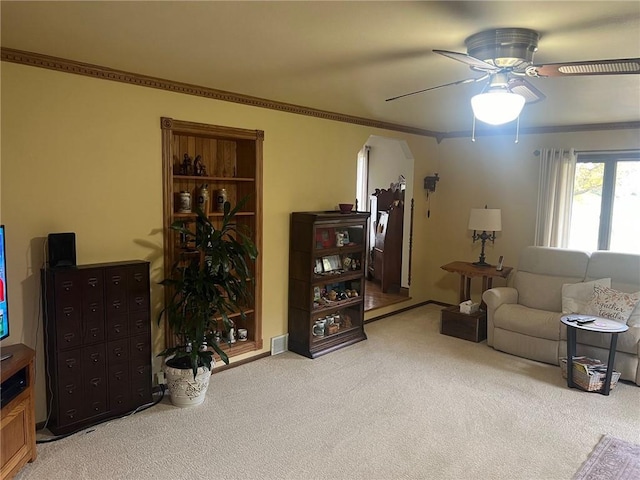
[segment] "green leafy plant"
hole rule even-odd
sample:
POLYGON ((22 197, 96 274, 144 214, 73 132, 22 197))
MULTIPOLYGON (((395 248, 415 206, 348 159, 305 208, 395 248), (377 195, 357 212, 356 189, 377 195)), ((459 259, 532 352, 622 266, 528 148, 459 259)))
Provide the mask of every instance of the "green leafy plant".
POLYGON ((249 197, 244 197, 232 210, 229 202, 225 203, 221 227, 217 230, 205 214, 198 208, 195 222, 176 221, 169 227, 180 234, 182 244, 187 248, 173 266, 169 277, 160 282, 170 296, 158 318, 158 325, 164 315, 171 331, 177 338, 177 344, 161 352, 159 356, 167 357, 166 364, 176 368, 191 368, 195 377, 199 367, 211 368, 214 351, 228 365, 228 357, 218 344, 214 335, 221 318, 226 332, 233 326, 229 314, 238 313, 245 319, 243 308, 254 298, 252 286, 254 279, 249 262, 254 262, 259 254, 245 227, 232 221, 249 197))

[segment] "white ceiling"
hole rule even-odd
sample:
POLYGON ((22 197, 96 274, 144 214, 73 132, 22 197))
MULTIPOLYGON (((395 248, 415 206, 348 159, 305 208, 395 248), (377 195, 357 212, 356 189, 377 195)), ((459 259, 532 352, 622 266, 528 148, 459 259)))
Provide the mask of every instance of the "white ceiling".
MULTIPOLYGON (((466 52, 464 38, 483 30, 501 27, 526 27, 542 34, 533 63, 544 63, 640 57, 640 1, 590 1, 432 2, 344 2, 338 1, 264 2, 142 2, 25 2, 1 1, 1 46, 23 50, 307 107, 442 132, 468 130, 472 120, 469 99, 483 84, 457 85, 385 103, 388 97, 475 76, 466 65, 433 53, 432 49, 466 52)), ((526 106, 521 118, 521 127, 640 121, 640 75, 611 76, 532 79, 532 83, 548 97, 542 102, 526 106)))

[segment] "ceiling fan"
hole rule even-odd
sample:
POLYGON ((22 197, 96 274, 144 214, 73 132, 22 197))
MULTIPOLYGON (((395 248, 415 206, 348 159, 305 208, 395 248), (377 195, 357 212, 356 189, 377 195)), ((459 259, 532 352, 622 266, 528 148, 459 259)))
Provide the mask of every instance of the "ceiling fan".
POLYGON ((533 64, 533 57, 538 47, 539 33, 533 30, 522 28, 501 28, 479 32, 465 39, 467 54, 443 50, 432 50, 437 53, 466 64, 474 71, 482 75, 424 89, 386 99, 390 101, 444 87, 487 81, 482 93, 472 98, 472 107, 476 118, 487 123, 498 125, 517 119, 525 103, 533 103, 546 99, 545 95, 528 81, 527 77, 534 78, 597 75, 640 74, 640 58, 602 60, 556 63, 541 65, 533 64), (506 102, 504 106, 498 102, 506 102))

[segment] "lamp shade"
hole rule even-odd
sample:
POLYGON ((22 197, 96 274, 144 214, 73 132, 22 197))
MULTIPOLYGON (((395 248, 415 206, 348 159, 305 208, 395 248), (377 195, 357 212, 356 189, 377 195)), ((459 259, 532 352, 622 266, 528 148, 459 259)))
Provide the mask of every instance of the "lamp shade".
POLYGON ((472 109, 475 117, 479 120, 486 123, 494 125, 498 125, 510 122, 518 118, 525 104, 525 98, 521 95, 513 93, 503 89, 498 89, 475 95, 471 100, 472 109))
POLYGON ((468 228, 469 230, 484 231, 501 231, 501 209, 491 209, 483 208, 481 209, 471 209, 468 228))

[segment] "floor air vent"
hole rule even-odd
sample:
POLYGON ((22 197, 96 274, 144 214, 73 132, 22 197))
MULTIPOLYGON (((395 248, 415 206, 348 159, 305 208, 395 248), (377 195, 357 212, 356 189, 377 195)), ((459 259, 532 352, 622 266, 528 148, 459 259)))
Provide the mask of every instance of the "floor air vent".
POLYGON ((271 338, 271 355, 276 355, 287 351, 288 345, 288 334, 287 334, 271 338))

